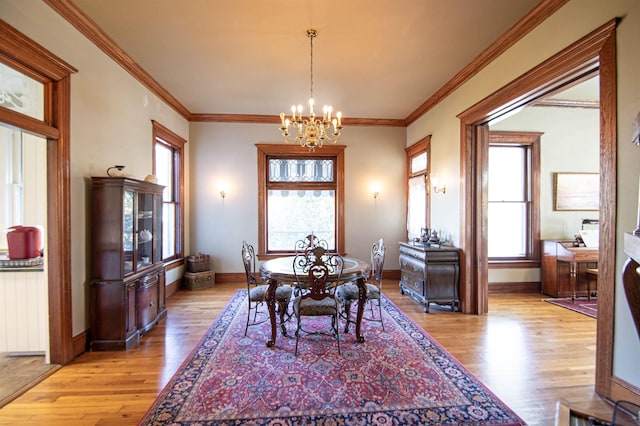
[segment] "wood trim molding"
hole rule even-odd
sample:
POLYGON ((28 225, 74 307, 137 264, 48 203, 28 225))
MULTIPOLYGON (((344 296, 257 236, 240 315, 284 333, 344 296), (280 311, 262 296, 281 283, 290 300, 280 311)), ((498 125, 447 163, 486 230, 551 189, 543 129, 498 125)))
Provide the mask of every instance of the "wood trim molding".
POLYGON ((42 0, 91 41, 100 49, 148 89, 166 103, 187 120, 190 118, 190 112, 172 95, 141 67, 102 30, 96 23, 69 0, 42 0))
MULTIPOLYGON (((600 77, 600 221, 600 245, 607 248, 600 251, 599 266, 599 312, 596 348, 596 392, 607 399, 612 396, 613 337, 614 325, 613 317, 614 301, 616 230, 617 160, 616 156, 617 128, 616 38, 615 33, 618 20, 613 19, 505 86, 459 115, 461 122, 461 223, 469 225, 461 227, 461 251, 464 255, 461 260, 461 298, 467 298, 479 309, 474 313, 482 314, 487 296, 485 282, 487 273, 483 268, 483 247, 487 246, 483 226, 486 221, 485 209, 481 208, 486 195, 481 184, 487 172, 482 160, 484 156, 481 130, 489 120, 509 112, 580 78, 598 73, 600 77)), ((461 300, 462 309, 466 309, 465 300, 461 300)))
POLYGON ((530 294, 540 294, 541 290, 541 284, 538 280, 538 282, 511 282, 489 283, 488 287, 489 291, 489 294, 508 294, 512 293, 523 294, 523 293, 530 294))
POLYGON ((39 134, 48 138, 55 139, 59 139, 59 132, 57 128, 49 125, 44 122, 22 114, 4 107, 0 106, 0 121, 7 124, 20 128, 29 129, 39 134))
POLYGON ((344 253, 345 241, 345 227, 344 206, 345 202, 344 171, 344 157, 345 145, 326 145, 312 153, 308 148, 297 145, 271 144, 256 144, 257 150, 258 190, 258 231, 259 232, 257 258, 263 261, 278 253, 267 253, 266 241, 267 233, 267 227, 266 220, 267 216, 266 207, 267 187, 266 183, 268 170, 268 157, 274 155, 294 157, 334 157, 336 162, 335 167, 336 179, 335 186, 337 207, 336 216, 336 250, 340 253, 344 253))
POLYGON ((568 2, 570 0, 541 0, 534 8, 511 27, 506 32, 459 72, 450 80, 407 117, 405 121, 407 126, 411 124, 441 101, 447 97, 498 57, 568 2))
POLYGON ((556 99, 552 99, 549 98, 545 99, 540 99, 532 102, 529 106, 542 107, 550 107, 573 108, 580 108, 595 109, 599 109, 600 105, 599 101, 582 101, 576 100, 556 99))
POLYGON ((640 405, 640 388, 637 387, 619 378, 620 377, 612 376, 612 388, 610 400, 613 401, 621 401, 619 400, 629 401, 638 405, 640 405))
MULTIPOLYGON (((279 116, 273 115, 243 114, 224 114, 202 113, 194 113, 190 115, 189 121, 196 122, 215 122, 234 123, 257 124, 280 124, 281 120, 279 116)), ((369 118, 348 118, 342 117, 343 126, 371 126, 394 127, 406 127, 405 120, 401 119, 369 118)))
POLYGON ((28 74, 39 81, 44 82, 48 80, 55 81, 61 80, 70 74, 78 72, 76 69, 37 43, 33 41, 24 35, 4 21, 0 19, 0 51, 12 59, 12 65, 15 64, 19 70, 28 74), (47 79, 42 79, 44 74, 47 79))
POLYGON ((19 70, 27 71, 45 85, 45 112, 43 121, 30 119, 19 113, 6 109, 0 110, 0 118, 23 129, 47 137, 47 191, 48 195, 47 212, 47 269, 49 324, 49 348, 50 362, 54 364, 64 364, 72 360, 76 354, 72 334, 72 295, 71 256, 70 195, 70 120, 71 74, 77 70, 0 19, 0 58, 11 58, 11 66, 19 65, 19 70))
MULTIPOLYGON (((96 23, 69 0, 42 0, 147 88, 170 106, 187 120, 194 122, 213 122, 259 124, 276 124, 280 122, 279 116, 275 115, 204 113, 192 113, 140 66, 103 31, 96 23)), ((343 118, 344 126, 365 126, 406 127, 432 108, 462 85, 566 3, 569 0, 543 0, 513 26, 458 73, 405 119, 379 118, 343 118)))

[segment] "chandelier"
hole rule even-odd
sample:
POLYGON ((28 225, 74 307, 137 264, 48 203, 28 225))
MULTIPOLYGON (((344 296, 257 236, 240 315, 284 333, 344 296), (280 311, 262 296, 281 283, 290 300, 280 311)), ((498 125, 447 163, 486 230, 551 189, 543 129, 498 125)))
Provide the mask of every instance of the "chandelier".
POLYGON ((307 118, 302 117, 303 105, 291 106, 291 117, 286 119, 284 111, 280 113, 281 123, 281 131, 286 143, 298 142, 300 146, 312 149, 318 147, 322 147, 324 143, 336 143, 340 135, 342 127, 341 118, 341 113, 337 112, 334 118, 332 115, 332 107, 324 105, 322 118, 316 118, 314 111, 313 86, 313 40, 317 35, 316 29, 309 29, 305 32, 310 40, 310 87, 309 114, 307 118), (295 136, 290 136, 289 129, 291 125, 295 132, 295 136))

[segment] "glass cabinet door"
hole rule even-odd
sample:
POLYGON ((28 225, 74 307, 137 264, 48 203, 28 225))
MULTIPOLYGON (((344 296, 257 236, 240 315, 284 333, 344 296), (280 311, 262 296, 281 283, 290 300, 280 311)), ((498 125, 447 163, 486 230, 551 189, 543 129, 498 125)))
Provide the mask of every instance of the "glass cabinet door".
POLYGON ((135 234, 134 225, 134 191, 125 190, 123 197, 123 239, 124 261, 124 275, 133 272, 134 244, 134 232, 135 234))
POLYGON ((162 226, 163 212, 163 207, 162 196, 156 195, 154 198, 155 205, 154 214, 155 214, 154 221, 154 231, 156 236, 154 246, 155 244, 153 256, 154 262, 161 262, 163 259, 163 234, 162 226))
POLYGON ((141 269, 154 263, 153 254, 154 226, 153 228, 154 218, 154 198, 153 194, 145 193, 138 193, 137 228, 137 251, 136 268, 141 269))

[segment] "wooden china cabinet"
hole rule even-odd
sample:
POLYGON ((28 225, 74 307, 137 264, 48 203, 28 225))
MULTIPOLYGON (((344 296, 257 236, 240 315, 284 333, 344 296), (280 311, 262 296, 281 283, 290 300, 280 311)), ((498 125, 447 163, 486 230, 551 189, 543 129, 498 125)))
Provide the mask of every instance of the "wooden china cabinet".
POLYGON ((162 260, 162 195, 164 186, 125 177, 92 177, 91 239, 91 275, 90 294, 91 350, 124 350, 139 343, 141 335, 152 328, 167 315, 165 300, 165 272, 162 260))

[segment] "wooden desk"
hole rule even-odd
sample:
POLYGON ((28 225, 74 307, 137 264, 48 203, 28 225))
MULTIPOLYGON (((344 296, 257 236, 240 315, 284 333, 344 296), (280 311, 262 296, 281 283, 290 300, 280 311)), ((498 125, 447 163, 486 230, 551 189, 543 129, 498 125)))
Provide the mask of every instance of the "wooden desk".
POLYGON ((579 247, 574 247, 572 241, 544 240, 543 245, 542 268, 542 292, 553 297, 567 297, 588 296, 590 291, 586 274, 586 268, 597 268, 599 253, 597 248, 579 247))
MULTIPOLYGON (((272 259, 263 263, 260 268, 260 276, 269 283, 269 288, 265 296, 269 312, 272 332, 271 338, 267 343, 267 347, 275 346, 276 338, 276 313, 275 308, 276 304, 275 295, 275 291, 280 282, 288 283, 305 278, 296 275, 293 269, 293 262, 294 256, 289 256, 272 259)), ((359 299, 356 322, 356 335, 357 341, 361 343, 365 340, 361 333, 361 322, 363 315, 366 298, 366 287, 365 280, 368 276, 371 268, 369 264, 358 259, 353 258, 343 257, 344 264, 342 272, 340 276, 340 282, 349 282, 356 281, 359 289, 359 299)), ((334 275, 329 275, 328 282, 339 278, 334 275)))

